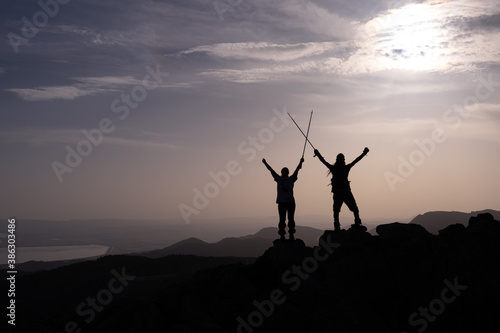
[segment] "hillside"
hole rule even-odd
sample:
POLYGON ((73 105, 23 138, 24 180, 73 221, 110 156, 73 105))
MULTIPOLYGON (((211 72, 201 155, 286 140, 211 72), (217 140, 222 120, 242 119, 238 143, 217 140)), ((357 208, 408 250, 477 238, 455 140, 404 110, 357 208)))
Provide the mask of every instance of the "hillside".
POLYGON ((226 256, 231 255, 241 257, 256 257, 271 245, 273 241, 260 237, 254 237, 245 239, 233 238, 227 238, 215 243, 208 243, 196 238, 190 238, 163 249, 141 253, 140 255, 151 258, 156 258, 169 255, 176 254, 207 256, 226 256))
MULTIPOLYGON (((278 229, 274 227, 268 227, 260 230, 256 234, 239 237, 228 237, 214 243, 208 243, 196 238, 190 238, 176 243, 166 248, 140 253, 140 255, 153 258, 174 254, 182 254, 206 256, 225 256, 256 257, 260 255, 271 245, 278 233, 278 229)), ((299 235, 306 245, 312 245, 316 244, 323 231, 310 227, 296 226, 296 234, 299 235)))
POLYGON ((276 241, 254 262, 233 258, 203 258, 191 256, 171 256, 155 259, 132 256, 109 256, 101 259, 19 277, 17 283, 18 291, 19 317, 15 332, 64 332, 65 326, 86 332, 386 332, 498 332, 500 327, 497 314, 500 309, 500 222, 494 220, 490 213, 471 218, 466 227, 460 224, 452 224, 434 236, 418 225, 394 223, 377 226, 377 236, 372 236, 363 229, 351 229, 337 233, 325 231, 316 247, 308 247, 300 240, 293 242, 276 241))

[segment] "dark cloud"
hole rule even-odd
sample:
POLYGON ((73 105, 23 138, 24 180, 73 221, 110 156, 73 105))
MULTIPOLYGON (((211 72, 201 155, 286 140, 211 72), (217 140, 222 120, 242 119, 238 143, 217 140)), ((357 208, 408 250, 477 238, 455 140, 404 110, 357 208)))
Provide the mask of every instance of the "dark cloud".
POLYGON ((476 31, 476 30, 481 31, 495 31, 500 29, 500 13, 489 15, 482 15, 477 17, 471 18, 463 18, 459 20, 453 22, 452 25, 465 30, 476 31))
POLYGON ((500 13, 498 14, 492 15, 488 16, 488 15, 481 16, 470 21, 468 26, 472 29, 476 29, 495 30, 500 29, 500 13))
POLYGON ((313 0, 313 2, 318 4, 327 9, 344 17, 348 17, 356 20, 363 21, 369 20, 391 9, 398 8, 411 3, 422 3, 428 0, 361 0, 357 1, 341 0, 313 0))

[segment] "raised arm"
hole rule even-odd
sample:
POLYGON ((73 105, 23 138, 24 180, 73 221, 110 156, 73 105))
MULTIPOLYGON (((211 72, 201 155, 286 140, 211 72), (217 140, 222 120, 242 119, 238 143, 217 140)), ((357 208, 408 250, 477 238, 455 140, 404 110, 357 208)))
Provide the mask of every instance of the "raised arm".
POLYGON ((313 156, 317 156, 322 163, 329 168, 331 165, 325 160, 317 149, 313 151, 315 155, 313 156))
POLYGON ((267 162, 264 157, 262 160, 262 161, 266 167, 271 173, 273 177, 277 177, 279 176, 272 168, 267 162))
POLYGON ((295 177, 295 179, 298 175, 299 170, 302 168, 302 163, 304 162, 304 158, 301 158, 301 159, 293 174, 292 173, 292 177, 295 177))
POLYGON ((362 154, 355 159, 350 165, 353 166, 363 158, 369 151, 370 150, 366 147, 365 147, 362 154))

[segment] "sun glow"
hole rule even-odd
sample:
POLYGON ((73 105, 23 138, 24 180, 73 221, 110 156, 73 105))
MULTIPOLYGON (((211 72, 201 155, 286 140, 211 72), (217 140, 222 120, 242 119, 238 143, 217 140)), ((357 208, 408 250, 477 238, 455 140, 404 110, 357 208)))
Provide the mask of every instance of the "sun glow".
POLYGON ((446 65, 442 52, 444 30, 442 30, 439 6, 427 4, 414 4, 392 11, 386 15, 377 18, 367 23, 364 30, 366 45, 374 55, 377 69, 398 69, 418 71, 430 71, 437 70, 446 65))

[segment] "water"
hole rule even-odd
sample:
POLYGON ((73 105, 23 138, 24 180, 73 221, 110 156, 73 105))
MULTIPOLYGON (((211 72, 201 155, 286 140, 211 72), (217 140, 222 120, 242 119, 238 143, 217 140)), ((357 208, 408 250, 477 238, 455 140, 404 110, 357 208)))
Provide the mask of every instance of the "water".
MULTIPOLYGON (((94 257, 105 255, 111 247, 99 245, 90 244, 92 245, 64 246, 34 247, 20 247, 16 248, 16 264, 18 264, 33 260, 36 261, 50 261, 67 260, 94 257)), ((0 264, 7 264, 8 256, 7 248, 0 248, 0 264)))

